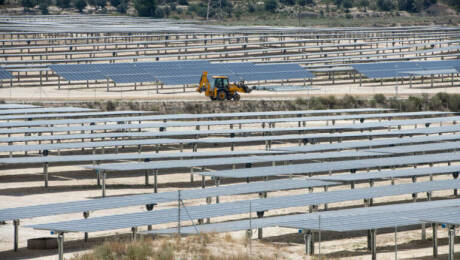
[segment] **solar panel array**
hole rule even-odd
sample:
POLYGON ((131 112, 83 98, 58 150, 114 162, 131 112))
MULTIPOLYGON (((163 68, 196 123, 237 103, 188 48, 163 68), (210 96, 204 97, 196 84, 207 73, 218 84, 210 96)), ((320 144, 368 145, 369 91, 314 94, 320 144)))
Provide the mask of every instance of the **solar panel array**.
POLYGON ((351 65, 355 70, 364 75, 368 78, 394 78, 413 75, 410 73, 418 73, 423 75, 423 71, 427 72, 431 75, 432 74, 446 74, 459 73, 460 64, 460 60, 443 60, 441 61, 432 61, 410 62, 399 62, 371 63, 353 64, 351 65))
POLYGON ((196 60, 194 61, 181 61, 141 63, 91 64, 63 65, 50 65, 49 67, 60 76, 69 81, 98 80, 110 79, 116 83, 160 82, 167 85, 175 85, 194 84, 198 83, 203 72, 207 71, 209 76, 225 75, 233 82, 242 80, 249 81, 272 80, 301 79, 314 77, 312 73, 307 71, 297 64, 282 64, 256 65, 252 63, 213 63, 203 60, 196 60))
MULTIPOLYGON (((173 169, 191 169, 192 175, 201 175, 203 188, 210 176, 216 187, 183 190, 180 197, 185 200, 216 197, 242 194, 259 193, 260 199, 235 198, 215 204, 186 206, 187 214, 180 214, 180 221, 219 217, 227 217, 254 212, 310 206, 391 196, 460 189, 460 180, 451 180, 450 175, 460 171, 460 154, 457 150, 460 138, 460 126, 455 123, 460 117, 447 113, 430 111, 405 113, 373 110, 346 110, 346 112, 378 112, 371 114, 320 115, 324 113, 303 111, 211 114, 193 115, 125 115, 125 111, 116 112, 110 118, 107 112, 78 111, 72 108, 22 108, 12 113, 10 106, 0 106, 0 120, 17 120, 0 123, 0 133, 13 135, 0 138, 0 152, 4 153, 0 163, 5 169, 21 167, 42 167, 47 188, 49 164, 74 165, 79 161, 94 165, 79 167, 95 170, 100 187, 105 195, 107 172, 114 177, 123 172, 128 176, 138 177, 145 174, 145 185, 149 183, 149 176, 154 177, 153 191, 157 192, 158 175, 184 173, 173 169), (228 152, 219 150, 196 151, 196 144, 211 147, 239 144, 244 146, 272 142, 295 142, 307 144, 293 147, 279 147, 275 150, 244 150, 228 152), (448 175, 450 179, 353 189, 348 189, 349 183, 436 175, 448 175), (265 198, 264 193, 272 191, 325 187, 342 186, 332 191, 288 194, 265 198), (246 184, 220 185, 221 178, 244 178, 271 177, 277 178, 292 177, 287 179, 254 182, 246 184), (46 150, 64 152, 45 156, 8 157, 7 153, 46 150), (248 129, 200 129, 196 126, 218 126, 248 124, 248 129), (334 125, 315 125, 300 127, 301 122, 333 121, 334 125), (63 113, 63 119, 39 120, 43 117, 52 117, 59 113, 63 113), (309 174, 311 178, 291 179, 294 174, 309 174), (272 123, 278 126, 253 128, 260 123, 272 123), (184 145, 193 145, 193 152, 182 152, 184 145), (66 118, 64 111, 75 117, 98 116, 94 118, 66 118), (148 128, 166 127, 167 131, 148 131, 148 128), (102 148, 118 146, 116 154, 102 148), (28 120, 26 113, 37 115, 37 120, 28 120), (168 151, 178 149, 174 144, 181 144, 181 152, 168 151), (136 146, 139 153, 132 153, 130 146, 136 146), (329 141, 332 143, 314 144, 318 141, 329 141), (260 115, 277 117, 261 119, 260 115), (304 114, 316 114, 319 116, 304 116, 304 114), (252 136, 234 136, 238 133, 252 136), (54 133, 42 135, 46 130, 54 133), (227 120, 215 120, 226 116, 227 120), (24 141, 24 145, 12 144, 24 141), (237 117, 252 117, 243 120, 237 117), (204 135, 214 136, 200 139, 204 135), (448 162, 449 166, 439 165, 448 162)), ((168 192, 76 201, 0 210, 0 220, 11 220, 136 206, 177 201, 177 191, 168 192)), ((160 209, 144 212, 115 213, 98 217, 34 225, 29 227, 60 232, 94 232, 176 222, 179 217, 178 208, 161 205, 160 209)), ((389 224, 404 225, 415 222, 404 219, 410 215, 401 209, 398 213, 401 217, 391 218, 392 214, 387 212, 358 213, 344 217, 328 216, 331 221, 325 229, 342 231, 334 221, 351 222, 344 230, 378 228, 389 224), (365 216, 373 219, 359 221, 365 216)), ((315 220, 304 225, 304 216, 313 217, 315 213, 310 215, 299 214, 256 220, 253 227, 285 226, 314 228, 315 220)), ((247 229, 248 219, 197 227, 201 231, 224 232, 234 230, 247 229)), ((130 67, 121 66, 112 73, 127 72, 119 78, 141 75, 130 67)), ((143 71, 163 70, 148 63, 142 63, 143 71)), ((183 233, 196 232, 195 228, 185 227, 183 233)), ((264 65, 261 74, 273 69, 264 65)), ((245 64, 247 71, 252 71, 253 65, 245 64)), ((435 207, 445 206, 450 203, 439 202, 435 207)), ((178 231, 159 229, 156 233, 178 231)), ((425 210, 423 217, 434 216, 425 210)), ((185 64, 180 67, 201 67, 185 64)), ((332 114, 345 112, 335 110, 332 114)), ((289 64, 287 70, 295 68, 289 64)))
POLYGON ((13 79, 13 77, 10 72, 6 71, 4 68, 0 67, 0 80, 7 79, 13 79))

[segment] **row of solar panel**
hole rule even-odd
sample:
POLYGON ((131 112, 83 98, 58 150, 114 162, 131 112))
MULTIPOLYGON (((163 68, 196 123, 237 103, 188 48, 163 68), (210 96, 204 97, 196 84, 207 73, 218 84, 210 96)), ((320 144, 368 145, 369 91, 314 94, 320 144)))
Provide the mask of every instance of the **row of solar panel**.
POLYGON ((256 65, 252 63, 224 63, 212 64, 207 61, 198 60, 196 61, 162 62, 142 63, 95 64, 67 65, 50 65, 50 68, 63 78, 70 81, 99 80, 111 79, 116 83, 155 82, 159 81, 168 85, 177 85, 198 83, 201 75, 203 71, 207 71, 209 76, 222 75, 228 75, 231 81, 237 81, 244 80, 249 81, 291 79, 313 78, 313 74, 305 70, 297 64, 282 64, 256 65))
POLYGON ((10 72, 6 71, 4 68, 0 67, 0 80, 7 79, 12 79, 13 77, 10 72))
POLYGON ((411 62, 401 62, 379 63, 375 63, 355 64, 351 65, 355 70, 369 78, 395 78, 413 75, 447 74, 458 73, 460 72, 460 60, 433 61, 411 62))

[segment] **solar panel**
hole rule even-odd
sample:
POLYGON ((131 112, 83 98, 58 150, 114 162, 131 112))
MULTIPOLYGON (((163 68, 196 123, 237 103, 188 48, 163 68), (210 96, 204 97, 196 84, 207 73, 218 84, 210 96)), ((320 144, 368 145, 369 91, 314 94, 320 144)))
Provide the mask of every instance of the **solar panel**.
POLYGON ((0 109, 23 109, 38 108, 42 106, 31 105, 23 104, 0 104, 0 109))
POLYGON ((165 169, 180 168, 188 168, 202 166, 214 166, 238 164, 270 162, 308 160, 317 160, 331 158, 342 158, 363 157, 374 156, 376 153, 367 152, 348 151, 344 152, 313 153, 301 154, 277 155, 252 156, 236 157, 229 158, 209 159, 181 160, 176 160, 130 163, 116 163, 100 165, 83 166, 84 168, 91 169, 95 169, 109 171, 120 171, 165 169))
POLYGON ((13 77, 10 72, 6 71, 4 68, 0 67, 0 80, 5 79, 13 79, 13 77))
POLYGON ((402 156, 381 158, 377 159, 368 159, 354 160, 331 162, 311 163, 290 165, 286 166, 266 167, 261 167, 245 169, 226 170, 211 172, 200 172, 201 175, 210 176, 218 178, 247 178, 297 174, 315 174, 327 172, 343 171, 381 167, 399 166, 403 166, 419 164, 437 163, 444 162, 456 161, 460 160, 460 153, 440 153, 425 155, 402 156))
POLYGON ((454 68, 460 65, 460 60, 448 60, 446 61, 434 61, 412 62, 386 62, 374 63, 352 64, 351 66, 360 73, 364 75, 369 78, 394 78, 403 76, 414 75, 422 75, 443 74, 458 73, 458 70, 454 68))
MULTIPOLYGON (((192 206, 187 207, 187 214, 181 214, 181 221, 188 221, 191 219, 203 219, 209 217, 214 217, 234 215, 248 213, 251 207, 252 212, 264 211, 285 208, 296 207, 346 201, 407 194, 440 190, 447 190, 460 188, 460 180, 448 180, 446 181, 436 181, 407 184, 384 186, 369 188, 323 192, 259 199, 223 203, 206 205, 192 206)), ((94 232, 121 229, 142 226, 169 223, 177 221, 178 217, 178 210, 175 208, 145 212, 115 215, 85 219, 43 224, 39 224, 27 226, 35 229, 56 231, 57 232, 94 232)))
MULTIPOLYGON (((385 213, 392 212, 396 213, 404 211, 422 210, 425 211, 429 210, 438 211, 443 211, 440 209, 457 206, 460 202, 460 199, 449 199, 451 200, 430 201, 424 202, 395 204, 391 205, 369 207, 316 212, 307 214, 298 214, 269 217, 260 218, 249 220, 240 220, 193 226, 181 226, 181 233, 186 234, 197 234, 197 230, 201 233, 227 232, 252 229, 260 228, 281 226, 292 221, 318 220, 318 216, 325 217, 359 215, 377 213, 385 213)), ((168 228, 142 232, 144 234, 172 234, 177 233, 177 228, 168 228)), ((299 226, 294 228, 301 228, 299 226)))
POLYGON ((156 82, 157 80, 150 74, 116 74, 118 75, 112 74, 114 75, 109 75, 110 79, 111 79, 116 83, 131 83, 150 82, 156 82))
POLYGON ((356 182, 357 181, 378 180, 398 178, 407 178, 419 176, 428 176, 441 175, 455 173, 460 171, 460 166, 445 166, 443 167, 421 167, 410 169, 400 169, 394 170, 376 171, 364 172, 349 174, 337 174, 328 176, 324 176, 312 177, 315 179, 327 181, 356 182))
POLYGON ((0 114, 2 115, 13 114, 17 114, 36 113, 53 113, 60 112, 58 113, 79 112, 83 112, 94 111, 94 109, 85 108, 71 107, 52 107, 50 108, 40 108, 20 109, 6 109, 0 110, 0 114))
POLYGON ((77 81, 96 80, 103 80, 108 78, 101 73, 99 72, 84 72, 70 73, 66 73, 62 72, 64 73, 59 73, 59 76, 63 77, 65 80, 70 81, 77 81))
MULTIPOLYGON (((29 218, 88 211, 117 208, 139 205, 143 205, 169 202, 177 200, 177 192, 167 192, 104 198, 80 201, 76 201, 61 203, 56 203, 22 207, 0 209, 0 220, 4 221, 9 220, 29 218)), ((289 190, 339 184, 334 182, 328 182, 315 180, 297 179, 285 179, 283 180, 262 181, 245 184, 237 184, 206 188, 183 190, 181 194, 182 199, 187 200, 217 196, 224 196, 253 193, 285 190, 289 190)))

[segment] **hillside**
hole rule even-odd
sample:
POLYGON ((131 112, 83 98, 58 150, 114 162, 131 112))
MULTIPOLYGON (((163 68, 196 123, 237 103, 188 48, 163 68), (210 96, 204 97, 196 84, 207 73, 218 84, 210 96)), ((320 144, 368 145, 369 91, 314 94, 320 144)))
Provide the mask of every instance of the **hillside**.
POLYGON ((453 25, 460 24, 460 1, 454 0, 328 0, 324 1, 316 0, 232 0, 205 0, 199 1, 191 0, 39 0, 0 0, 0 13, 5 14, 68 14, 77 13, 143 16, 156 18, 187 19, 202 21, 206 20, 214 24, 241 25, 304 26, 390 26, 440 24, 453 25))

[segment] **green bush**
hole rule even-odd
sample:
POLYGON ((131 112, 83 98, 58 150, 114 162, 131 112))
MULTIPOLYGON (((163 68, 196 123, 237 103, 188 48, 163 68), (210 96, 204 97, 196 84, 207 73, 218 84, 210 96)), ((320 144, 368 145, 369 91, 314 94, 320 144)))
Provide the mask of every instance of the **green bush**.
POLYGON ((75 8, 81 13, 87 5, 87 2, 84 0, 75 0, 74 3, 75 8))
POLYGON ((377 5, 380 10, 385 11, 390 11, 396 8, 392 0, 377 0, 377 5))
POLYGON ((71 0, 57 0, 56 3, 57 6, 64 9, 65 8, 70 8, 71 4, 71 0))
POLYGON ((156 0, 135 0, 134 4, 135 8, 138 13, 139 16, 148 17, 154 17, 156 13, 155 13, 157 8, 157 4, 156 0))
POLYGON ((113 7, 117 7, 121 4, 121 0, 110 0, 110 2, 113 7))
POLYGON ((42 15, 46 15, 50 13, 49 12, 48 8, 50 4, 50 0, 40 0, 39 3, 39 8, 41 12, 42 15))
POLYGON ((34 8, 37 4, 37 1, 35 0, 21 0, 21 4, 26 10, 30 8, 34 8))
POLYGON ((265 10, 273 13, 275 12, 278 6, 278 4, 277 0, 265 0, 264 5, 265 10))

